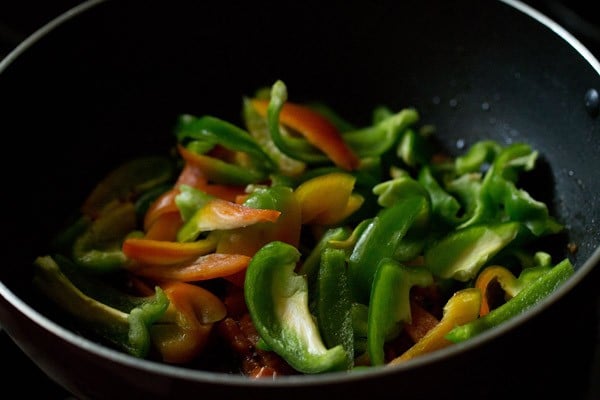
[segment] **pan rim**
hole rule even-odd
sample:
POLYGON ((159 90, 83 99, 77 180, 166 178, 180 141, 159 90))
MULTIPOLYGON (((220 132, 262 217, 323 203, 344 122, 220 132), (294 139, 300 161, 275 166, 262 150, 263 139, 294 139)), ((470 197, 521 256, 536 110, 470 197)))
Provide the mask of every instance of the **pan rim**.
MULTIPOLYGON (((50 333, 76 347, 125 366, 142 370, 158 375, 206 383, 213 385, 274 387, 322 385, 327 383, 342 384, 350 380, 368 379, 428 365, 443 359, 450 358, 465 351, 470 351, 512 330, 527 320, 539 314, 568 293, 586 277, 600 262, 600 244, 593 253, 575 272, 571 278, 550 295, 526 311, 499 326, 489 330, 466 342, 460 343, 393 367, 375 367, 348 374, 347 372, 335 372, 319 375, 281 376, 274 380, 252 380, 247 377, 193 369, 137 358, 94 342, 70 331, 43 315, 21 299, 0 280, 0 297, 30 320, 50 333)), ((0 74, 24 52, 51 31, 61 24, 94 7, 110 0, 87 0, 55 18, 37 30, 11 51, 0 62, 0 74)), ((498 0, 533 18, 550 29, 564 40, 579 53, 600 76, 600 62, 581 42, 560 25, 545 15, 519 0, 498 0)))

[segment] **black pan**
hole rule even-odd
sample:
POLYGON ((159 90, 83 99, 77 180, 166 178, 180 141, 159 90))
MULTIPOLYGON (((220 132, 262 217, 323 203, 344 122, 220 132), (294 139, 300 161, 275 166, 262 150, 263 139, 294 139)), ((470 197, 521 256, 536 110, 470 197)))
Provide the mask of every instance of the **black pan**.
POLYGON ((9 335, 44 372, 78 398, 174 398, 181 395, 266 398, 365 395, 409 398, 458 397, 471 392, 477 398, 512 398, 515 391, 531 395, 569 394, 570 398, 584 397, 593 379, 587 372, 594 356, 589 346, 596 334, 586 322, 595 317, 600 235, 600 120, 593 94, 600 90, 600 64, 583 45, 553 22, 518 1, 504 1, 302 2, 286 5, 257 2, 109 1, 88 1, 39 30, 0 63, 0 125, 5 153, 2 162, 4 172, 3 266, 0 270, 0 322, 9 335), (508 143, 522 139, 540 151, 542 168, 532 193, 550 204, 552 212, 568 226, 568 241, 577 244, 577 253, 568 253, 563 245, 555 253, 571 258, 577 273, 555 293, 519 317, 470 341, 391 369, 374 369, 362 374, 283 377, 274 381, 249 381, 244 377, 214 374, 139 360, 99 345, 62 326, 61 319, 30 291, 31 261, 42 252, 57 228, 104 174, 118 163, 145 152, 162 151, 172 144, 172 123, 180 113, 213 114, 232 121, 239 118, 241 97, 282 78, 295 99, 320 99, 359 123, 368 121, 373 105, 384 104, 394 109, 413 105, 420 111, 423 122, 433 124, 447 149, 453 153, 484 137, 508 143))

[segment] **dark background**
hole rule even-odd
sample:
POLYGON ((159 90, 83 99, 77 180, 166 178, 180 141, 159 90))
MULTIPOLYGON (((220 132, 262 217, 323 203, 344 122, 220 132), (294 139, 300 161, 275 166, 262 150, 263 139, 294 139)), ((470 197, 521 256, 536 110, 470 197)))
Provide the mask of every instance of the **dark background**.
MULTIPOLYGON (((81 0, 21 0, 10 2, 5 0, 0 3, 0 58, 2 58, 30 34, 60 14, 81 3, 81 0)), ((17 393, 24 398, 42 393, 42 398, 53 399, 62 399, 71 398, 70 394, 55 384, 28 359, 4 332, 0 331, 0 353, 5 366, 3 374, 3 392, 17 393)), ((600 60, 600 13, 593 9, 595 2, 585 1, 530 0, 524 2, 536 8, 561 25, 583 43, 596 57, 600 60)), ((589 350, 596 353, 596 361, 590 372, 591 378, 595 376, 599 379, 592 379, 592 386, 586 395, 585 400, 595 400, 600 398, 600 324, 600 304, 597 304, 595 319, 590 325, 590 329, 596 329, 598 339, 596 345, 589 350)), ((593 275, 597 278, 599 274, 597 267, 593 275)))

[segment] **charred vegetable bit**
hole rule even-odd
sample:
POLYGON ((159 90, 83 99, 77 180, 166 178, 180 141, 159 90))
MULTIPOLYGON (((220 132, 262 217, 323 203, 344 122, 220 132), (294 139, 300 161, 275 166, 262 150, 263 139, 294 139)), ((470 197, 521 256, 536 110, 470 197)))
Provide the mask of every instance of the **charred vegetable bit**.
POLYGON ((175 123, 171 156, 142 156, 117 166, 93 188, 71 220, 50 244, 48 253, 34 260, 34 287, 72 320, 74 326, 133 356, 213 371, 240 374, 254 379, 284 375, 347 372, 360 368, 397 365, 472 338, 524 312, 553 292, 574 273, 568 257, 555 264, 543 240, 565 229, 551 214, 545 202, 532 196, 520 179, 535 169, 540 153, 525 143, 503 144, 488 138, 474 143, 457 157, 433 142, 431 125, 417 126, 423 117, 411 106, 394 110, 382 105, 372 110, 369 124, 349 120, 322 102, 296 100, 282 80, 242 98, 241 124, 211 115, 182 114, 175 123))

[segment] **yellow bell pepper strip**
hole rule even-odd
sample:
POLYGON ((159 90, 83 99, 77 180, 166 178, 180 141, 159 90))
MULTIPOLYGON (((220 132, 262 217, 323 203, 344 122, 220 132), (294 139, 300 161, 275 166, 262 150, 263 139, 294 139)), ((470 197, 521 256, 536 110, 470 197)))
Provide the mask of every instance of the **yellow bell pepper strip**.
POLYGON ((261 337, 268 347, 278 354, 298 372, 311 374, 345 369, 347 365, 347 353, 341 345, 328 349, 324 344, 318 328, 308 306, 308 289, 305 277, 294 273, 301 254, 294 246, 281 242, 275 241, 267 244, 256 253, 248 266, 244 288, 246 301, 252 321, 261 337))
POLYGON ((572 276, 574 269, 572 264, 568 258, 566 258, 551 268, 547 273, 543 274, 522 289, 516 296, 494 309, 484 316, 465 324, 457 326, 445 335, 446 339, 456 343, 462 342, 472 338, 479 334, 500 324, 524 312, 548 296, 572 276))
POLYGON ((552 267, 550 255, 544 252, 536 252, 529 263, 529 265, 524 265, 517 278, 508 268, 498 265, 494 265, 486 267, 479 273, 474 285, 482 291, 482 301, 480 313, 481 317, 489 312, 491 308, 489 303, 492 289, 490 286, 496 281, 499 285, 503 292, 503 299, 498 299, 506 301, 515 296, 524 288, 544 274, 548 272, 552 267))
POLYGON ((325 345, 329 348, 341 345, 346 353, 346 363, 345 370, 353 368, 354 350, 354 341, 351 310, 352 302, 346 268, 346 255, 344 251, 339 249, 326 248, 322 251, 320 266, 318 272, 318 281, 316 315, 319 329, 325 345))
POLYGON ((417 111, 413 108, 405 108, 394 114, 386 115, 381 120, 376 120, 374 124, 370 126, 356 130, 344 132, 342 136, 344 140, 348 145, 360 158, 373 157, 379 157, 385 154, 397 144, 407 128, 418 121, 420 117, 417 111))
POLYGON ((400 242, 418 217, 428 208, 428 201, 423 196, 414 196, 399 201, 391 207, 380 210, 377 214, 369 223, 357 241, 349 257, 348 271, 353 295, 358 302, 367 303, 369 299, 374 276, 378 265, 382 259, 394 257, 400 242))
POLYGON ((332 225, 337 224, 359 209, 365 199, 359 194, 353 193, 354 186, 356 179, 353 175, 341 172, 332 172, 312 178, 303 182, 294 190, 294 194, 300 204, 302 212, 302 224, 332 225))
POLYGON ((247 268, 250 258, 244 255, 234 254, 210 253, 201 256, 194 260, 178 264, 166 265, 127 265, 126 268, 136 275, 141 276, 159 281, 172 280, 187 282, 203 281, 218 278, 224 278, 235 274, 247 268))
POLYGON ((123 241, 128 234, 136 229, 137 225, 136 211, 134 205, 129 202, 110 205, 104 209, 100 217, 91 223, 86 231, 76 239, 73 246, 72 255, 75 262, 83 268, 87 270, 102 273, 113 271, 121 267, 127 260, 121 249, 123 241))
POLYGON ((480 269, 500 251, 511 243, 517 236, 521 228, 521 224, 517 222, 508 222, 486 225, 479 225, 453 231, 426 249, 424 254, 426 267, 436 276, 446 279, 451 278, 461 282, 465 282, 475 278, 480 269))
POLYGON ((520 288, 518 286, 517 279, 510 270, 502 266, 496 265, 485 267, 480 273, 479 273, 475 282, 475 287, 481 291, 482 295, 481 305, 479 314, 483 316, 489 313, 490 309, 488 295, 490 286, 493 282, 497 282, 503 290, 507 298, 512 298, 517 294, 520 288))
POLYGON ((257 141, 265 151, 277 165, 278 172, 286 176, 297 177, 307 171, 307 165, 303 162, 290 157, 280 150, 275 144, 272 139, 267 122, 265 118, 266 108, 262 115, 258 112, 251 99, 244 98, 243 103, 243 116, 245 125, 248 131, 257 141))
POLYGON ((184 242, 196 240, 199 235, 203 232, 218 230, 226 230, 249 226, 261 222, 275 222, 281 214, 279 210, 263 209, 258 209, 223 200, 217 198, 213 198, 196 211, 193 215, 182 227, 178 233, 177 237, 178 241, 184 242))
POLYGON ((184 243, 169 241, 130 237, 125 239, 122 246, 122 251, 128 259, 144 264, 161 265, 170 265, 192 260, 212 252, 216 249, 217 239, 215 235, 209 235, 204 239, 184 243))
MULTIPOLYGON (((118 348, 136 357, 143 358, 149 354, 151 346, 150 334, 149 330, 154 322, 158 320, 167 309, 170 302, 160 287, 156 287, 154 296, 144 298, 134 298, 104 286, 96 289, 94 293, 100 293, 105 297, 111 296, 113 301, 119 304, 120 308, 110 305, 105 302, 88 295, 79 288, 82 286, 81 279, 86 279, 80 275, 79 280, 76 284, 63 273, 62 268, 69 268, 72 272, 75 268, 67 259, 59 258, 55 259, 51 256, 39 256, 34 262, 34 272, 33 285, 44 294, 64 312, 71 316, 83 326, 95 333, 118 348)), ((89 280, 86 283, 88 289, 97 282, 89 280)))
POLYGON ((373 286, 370 297, 369 303, 367 345, 369 357, 372 365, 381 365, 385 364, 384 347, 385 341, 391 332, 397 331, 399 326, 412 321, 410 306, 410 289, 414 286, 426 287, 433 284, 433 275, 423 267, 406 267, 389 258, 384 258, 379 263, 373 279, 373 286))
POLYGON ((468 323, 478 318, 481 301, 481 292, 476 288, 467 288, 458 291, 453 294, 444 306, 443 317, 440 322, 423 337, 404 353, 390 361, 387 365, 393 366, 417 357, 444 348, 454 343, 445 338, 445 335, 456 326, 468 323))
POLYGON ((169 307, 163 316, 154 323, 150 329, 152 343, 165 363, 180 364, 190 362, 197 358, 205 348, 208 342, 215 323, 225 318, 227 311, 223 302, 211 292, 197 285, 182 282, 170 281, 160 285, 170 302, 169 307))
POLYGON ((174 162, 168 158, 160 156, 150 156, 148 157, 140 157, 124 163, 110 172, 106 177, 99 182, 85 200, 81 208, 82 213, 96 219, 105 207, 112 202, 130 201, 145 192, 153 188, 172 181, 175 173, 174 162))
POLYGON ((283 81, 276 81, 272 87, 270 100, 256 99, 251 100, 253 106, 261 116, 266 117, 272 140, 280 151, 295 159, 308 163, 322 163, 330 160, 336 165, 345 170, 350 171, 358 167, 360 160, 345 142, 339 130, 328 120, 318 113, 305 106, 287 101, 287 89, 283 81), (280 131, 280 124, 288 127, 301 134, 306 140, 283 136, 280 131))

